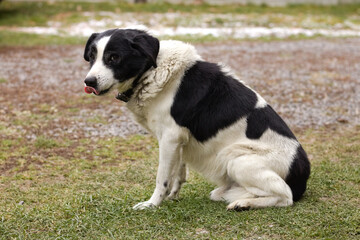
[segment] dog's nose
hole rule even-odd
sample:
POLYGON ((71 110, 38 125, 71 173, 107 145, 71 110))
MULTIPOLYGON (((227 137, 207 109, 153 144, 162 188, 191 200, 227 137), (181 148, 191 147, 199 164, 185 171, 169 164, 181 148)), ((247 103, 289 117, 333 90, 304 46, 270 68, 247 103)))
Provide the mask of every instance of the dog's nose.
POLYGON ((96 77, 89 77, 84 80, 84 81, 86 85, 87 86, 95 88, 97 87, 97 81, 96 77))

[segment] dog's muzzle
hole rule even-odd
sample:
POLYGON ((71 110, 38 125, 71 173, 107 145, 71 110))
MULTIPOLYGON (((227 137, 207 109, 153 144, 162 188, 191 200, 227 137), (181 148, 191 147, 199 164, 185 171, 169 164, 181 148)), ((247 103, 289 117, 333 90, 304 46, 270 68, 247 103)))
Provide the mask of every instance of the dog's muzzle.
POLYGON ((100 93, 97 90, 97 81, 96 77, 89 77, 84 80, 85 86, 85 88, 84 89, 87 94, 95 93, 94 94, 98 95, 100 93))

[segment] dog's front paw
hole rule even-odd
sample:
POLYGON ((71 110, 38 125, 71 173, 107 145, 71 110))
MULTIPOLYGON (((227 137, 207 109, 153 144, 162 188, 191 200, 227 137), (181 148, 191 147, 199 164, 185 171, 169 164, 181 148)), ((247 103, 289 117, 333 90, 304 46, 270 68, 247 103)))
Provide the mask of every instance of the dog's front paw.
POLYGON ((141 202, 137 204, 132 208, 135 210, 142 210, 151 208, 155 208, 157 206, 152 203, 148 201, 144 201, 146 202, 141 202))

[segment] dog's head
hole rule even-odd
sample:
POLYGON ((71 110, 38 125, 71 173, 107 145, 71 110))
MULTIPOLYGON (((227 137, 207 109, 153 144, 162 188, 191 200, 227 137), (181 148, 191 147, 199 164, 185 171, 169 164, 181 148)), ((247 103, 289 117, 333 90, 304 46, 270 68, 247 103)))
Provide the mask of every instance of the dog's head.
POLYGON ((112 89, 117 88, 121 93, 131 88, 134 80, 140 75, 152 67, 157 68, 156 60, 159 50, 159 41, 155 38, 151 36, 144 31, 132 29, 114 29, 99 33, 93 33, 87 41, 84 53, 84 59, 90 63, 90 70, 87 75, 85 81, 85 92, 100 95, 105 93, 112 89))

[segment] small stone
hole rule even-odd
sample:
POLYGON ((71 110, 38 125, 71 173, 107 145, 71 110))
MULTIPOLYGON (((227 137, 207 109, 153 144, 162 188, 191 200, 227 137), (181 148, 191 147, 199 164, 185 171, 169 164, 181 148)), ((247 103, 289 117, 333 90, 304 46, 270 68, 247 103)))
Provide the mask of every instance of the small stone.
POLYGON ((340 123, 344 123, 343 124, 349 123, 349 121, 347 119, 343 118, 339 118, 336 120, 340 123))

